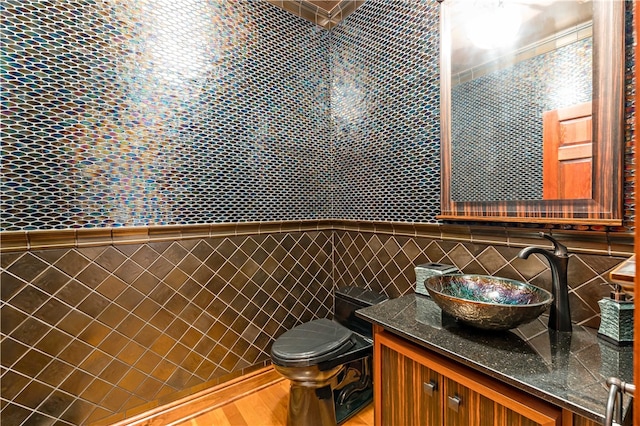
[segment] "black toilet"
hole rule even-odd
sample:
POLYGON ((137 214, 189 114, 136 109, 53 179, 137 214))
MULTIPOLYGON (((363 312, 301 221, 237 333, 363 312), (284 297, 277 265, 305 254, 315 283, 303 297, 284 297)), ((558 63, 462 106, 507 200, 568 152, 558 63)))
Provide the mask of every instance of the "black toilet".
POLYGON ((334 320, 318 319, 300 325, 282 334, 274 343, 271 350, 271 358, 276 370, 291 381, 287 426, 333 426, 346 420, 371 402, 373 394, 372 381, 372 361, 373 345, 371 324, 357 317, 355 310, 388 300, 385 295, 349 285, 335 290, 334 320))

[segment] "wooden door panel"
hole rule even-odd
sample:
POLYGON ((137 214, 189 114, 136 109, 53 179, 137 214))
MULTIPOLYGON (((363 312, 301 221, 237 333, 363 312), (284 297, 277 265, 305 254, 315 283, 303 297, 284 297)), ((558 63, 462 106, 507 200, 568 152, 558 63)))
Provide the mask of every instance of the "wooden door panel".
POLYGON ((543 115, 543 199, 547 200, 556 199, 591 199, 593 195, 593 158, 592 117, 591 102, 570 107, 546 112, 543 115))
POLYGON ((540 424, 534 421, 503 406, 496 404, 495 408, 496 410, 495 425, 499 425, 528 426, 540 426, 540 424))
POLYGON ((486 397, 480 393, 472 390, 451 379, 444 378, 444 426, 540 426, 540 424, 486 397), (459 398, 459 403, 449 405, 449 398, 459 398))
POLYGON ((494 417, 494 402, 478 393, 472 391, 468 388, 450 379, 446 378, 444 380, 445 387, 444 416, 444 426, 497 426, 494 417), (452 404, 452 400, 457 398, 459 402, 452 404))
POLYGON ((577 199, 590 198, 592 189, 592 162, 590 160, 584 160, 566 161, 559 164, 559 182, 567 182, 561 187, 561 191, 558 195, 558 199, 577 199))
POLYGON ((589 143, 579 143, 581 144, 566 145, 559 148, 558 155, 558 159, 560 162, 573 160, 586 159, 591 159, 592 155, 592 145, 589 143))
POLYGON ((381 391, 384 404, 382 408, 382 425, 441 425, 441 405, 440 376, 431 370, 408 357, 397 352, 383 345, 381 349, 382 384, 381 391), (430 383, 434 383, 433 392, 428 389, 430 383))
POLYGON ((564 110, 558 112, 558 118, 559 122, 561 139, 563 144, 568 145, 582 143, 591 143, 592 139, 592 128, 591 109, 582 106, 576 109, 572 108, 564 110), (576 119, 573 114, 578 114, 576 119))
POLYGON ((566 409, 564 414, 563 412, 563 426, 601 426, 602 423, 591 420, 577 414, 569 412, 566 409))

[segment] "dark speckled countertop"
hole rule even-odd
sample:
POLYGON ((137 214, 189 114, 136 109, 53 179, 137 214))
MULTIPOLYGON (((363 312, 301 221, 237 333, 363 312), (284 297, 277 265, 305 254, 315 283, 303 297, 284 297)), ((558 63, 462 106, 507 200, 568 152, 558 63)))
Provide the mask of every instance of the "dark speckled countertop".
POLYGON ((558 406, 570 410, 595 421, 603 422, 608 390, 605 380, 612 375, 628 382, 633 382, 633 356, 632 347, 618 347, 597 337, 596 330, 575 325, 572 333, 561 333, 549 331, 546 324, 548 317, 542 316, 533 322, 507 332, 490 332, 476 329, 457 322, 454 318, 442 313, 439 307, 429 297, 410 294, 357 311, 357 315, 427 349, 431 350, 558 406))

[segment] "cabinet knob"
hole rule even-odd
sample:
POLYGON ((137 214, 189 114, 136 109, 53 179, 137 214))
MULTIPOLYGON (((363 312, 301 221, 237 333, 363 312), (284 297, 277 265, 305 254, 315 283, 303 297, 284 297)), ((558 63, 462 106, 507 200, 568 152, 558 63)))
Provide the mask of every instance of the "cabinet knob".
POLYGON ((428 383, 426 382, 423 383, 423 391, 429 396, 433 396, 433 394, 438 388, 437 384, 434 380, 430 380, 428 383))
POLYGON ((448 396, 448 408, 454 410, 452 411, 458 412, 460 406, 462 401, 460 397, 456 395, 454 396, 448 396))

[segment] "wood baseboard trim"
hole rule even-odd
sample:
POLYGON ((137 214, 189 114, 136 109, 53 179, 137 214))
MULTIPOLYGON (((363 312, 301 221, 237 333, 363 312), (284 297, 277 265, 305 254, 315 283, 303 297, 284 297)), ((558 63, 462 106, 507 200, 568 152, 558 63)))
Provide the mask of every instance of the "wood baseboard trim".
POLYGON ((111 424, 115 426, 125 426, 141 425, 148 426, 173 425, 185 421, 236 400, 285 379, 270 366, 264 368, 230 381, 201 391, 175 401, 111 424))

